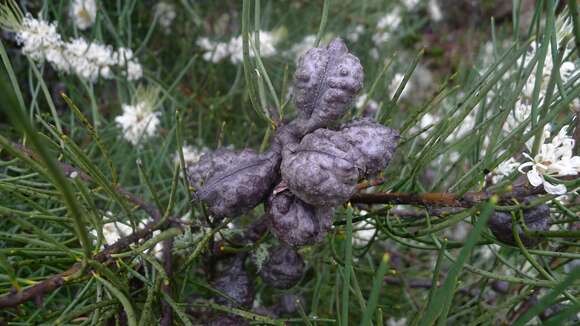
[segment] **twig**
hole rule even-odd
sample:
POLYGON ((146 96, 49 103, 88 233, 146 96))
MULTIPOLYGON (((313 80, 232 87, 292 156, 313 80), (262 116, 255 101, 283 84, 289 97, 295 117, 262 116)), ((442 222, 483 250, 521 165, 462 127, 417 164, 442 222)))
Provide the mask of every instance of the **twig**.
MULTIPOLYGON (((171 280, 173 275, 173 262, 172 257, 173 243, 173 239, 168 239, 163 242, 163 249, 162 253, 164 264, 164 269, 167 276, 168 280, 171 280)), ((168 326, 173 325, 173 313, 171 305, 164 299, 162 302, 162 317, 159 325, 168 326)), ((172 286, 170 282, 164 282, 162 286, 162 291, 171 297, 172 290, 172 286)))
MULTIPOLYGON (((83 267, 81 263, 76 263, 65 271, 50 277, 49 278, 34 285, 26 288, 18 292, 15 292, 0 296, 0 308, 13 307, 21 304, 27 301, 40 297, 44 294, 52 291, 62 286, 68 281, 78 278, 83 271, 83 267)), ((94 260, 98 262, 104 262, 109 260, 111 254, 118 253, 128 248, 130 244, 134 243, 151 235, 156 230, 163 228, 167 222, 163 223, 151 222, 144 228, 136 231, 130 235, 120 239, 115 243, 94 256, 94 260)), ((86 273, 89 269, 87 268, 84 272, 86 273)))
MULTIPOLYGON (((145 228, 139 230, 130 235, 120 239, 115 243, 97 254, 94 258, 97 262, 104 262, 108 260, 111 254, 118 253, 126 249, 131 244, 150 237, 154 231, 165 227, 170 223, 161 220, 161 214, 155 206, 145 202, 139 197, 129 192, 118 185, 115 185, 114 189, 125 197, 131 202, 151 216, 153 222, 147 224, 145 228)), ((0 308, 13 307, 35 298, 39 298, 44 294, 52 291, 58 288, 70 280, 77 278, 83 271, 83 267, 81 263, 76 263, 68 269, 34 285, 26 288, 21 291, 7 294, 0 297, 0 308)), ((59 162, 59 165, 63 172, 68 176, 76 175, 77 178, 86 182, 92 182, 93 180, 89 175, 78 169, 66 163, 59 162)), ((22 153, 35 160, 39 160, 37 156, 33 151, 22 145, 14 143, 12 145, 22 153)))
MULTIPOLYGON (((431 206, 458 207, 470 207, 488 200, 495 193, 485 192, 468 192, 461 196, 453 193, 442 192, 438 193, 412 193, 390 192, 379 192, 375 193, 357 193, 351 197, 350 202, 354 203, 373 204, 401 204, 431 206)), ((531 195, 545 194, 545 190, 541 187, 531 187, 523 186, 516 188, 510 192, 504 193, 500 195, 500 202, 508 202, 514 199, 520 200, 531 195)))

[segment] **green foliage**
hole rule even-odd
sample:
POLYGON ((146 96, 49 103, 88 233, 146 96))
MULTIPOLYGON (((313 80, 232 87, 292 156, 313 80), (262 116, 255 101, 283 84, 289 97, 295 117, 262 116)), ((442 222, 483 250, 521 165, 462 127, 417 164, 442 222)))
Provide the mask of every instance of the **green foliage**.
MULTIPOLYGON (((255 278, 256 307, 275 306, 282 295, 290 293, 304 297, 294 313, 272 317, 252 308, 233 308, 210 300, 224 295, 210 285, 222 267, 215 257, 231 253, 251 253, 258 266, 248 267, 253 276, 277 240, 269 233, 254 244, 236 244, 240 232, 264 213, 263 206, 237 219, 211 223, 205 207, 196 203, 187 180, 187 164, 192 164, 184 146, 191 145, 199 152, 223 147, 265 149, 280 122, 295 115, 290 87, 298 56, 291 48, 308 35, 313 37, 310 47, 340 35, 365 68, 365 99, 348 112, 345 122, 375 104, 377 120, 401 132, 401 143, 381 183, 368 192, 417 193, 443 192, 457 195, 504 194, 528 182, 523 174, 515 170, 498 182, 491 182, 500 164, 513 157, 520 163, 542 150, 544 125, 551 125, 553 136, 567 124, 569 133, 578 135, 580 84, 580 20, 577 2, 545 0, 528 9, 521 0, 513 2, 518 9, 494 21, 494 28, 472 28, 447 17, 439 23, 430 18, 428 0, 407 8, 406 1, 171 1, 176 17, 166 32, 150 1, 99 1, 95 23, 87 30, 79 30, 68 15, 69 1, 40 1, 0 4, 0 28, 18 31, 22 15, 11 14, 16 9, 56 23, 64 41, 80 36, 92 42, 133 49, 145 72, 139 81, 129 81, 122 71, 114 71, 114 78, 91 82, 26 57, 12 34, 2 34, 0 51, 0 300, 59 276, 58 286, 15 307, 0 308, 0 324, 51 324, 98 325, 126 320, 129 325, 158 325, 168 307, 175 324, 197 324, 224 312, 261 324, 330 324, 393 325, 404 317, 408 325, 460 324, 481 325, 538 323, 540 314, 552 309, 545 324, 574 324, 579 308, 580 271, 572 266, 579 260, 577 177, 546 176, 546 181, 567 185, 567 199, 545 194, 529 205, 550 204, 550 231, 528 234, 546 239, 536 248, 525 248, 516 230, 527 228, 514 218, 513 231, 518 247, 499 242, 485 224, 494 210, 519 212, 526 204, 519 201, 475 201, 463 208, 419 205, 415 203, 368 205, 349 203, 335 212, 333 229, 322 243, 299 249, 307 268, 301 283, 289 290, 274 290, 255 278), (137 146, 126 140, 117 120, 126 105, 147 100, 160 121, 152 137, 143 136, 137 146), (204 37, 224 42, 241 35, 242 62, 212 62, 196 41, 204 37), (505 128, 527 87, 531 87, 531 113, 513 128, 505 128), (386 14, 398 11, 401 22, 380 45, 372 37, 381 31, 377 24, 386 14), (105 246, 112 235, 141 234, 141 239, 123 247, 105 246), (260 30, 277 32, 276 54, 269 56, 260 30), (158 247, 174 241, 171 276, 158 247), (564 62, 575 63, 575 73, 567 80, 561 73, 564 62), (356 41, 347 38, 360 25, 363 29, 356 41)), ((481 11, 491 10, 499 1, 485 1, 481 11)))

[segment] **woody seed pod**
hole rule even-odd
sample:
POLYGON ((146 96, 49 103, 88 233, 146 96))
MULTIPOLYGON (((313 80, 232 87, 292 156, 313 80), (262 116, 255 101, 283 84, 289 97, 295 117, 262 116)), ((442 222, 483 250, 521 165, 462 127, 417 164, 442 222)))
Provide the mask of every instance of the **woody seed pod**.
POLYGON ((264 264, 260 271, 260 275, 264 282, 270 286, 279 289, 288 289, 296 285, 302 279, 305 264, 302 258, 296 251, 289 247, 283 245, 274 248, 269 251, 269 255, 267 260, 264 264))
POLYGON ((364 75, 362 67, 358 58, 350 53, 342 39, 336 38, 325 47, 312 48, 300 59, 298 67, 294 77, 295 103, 299 113, 299 119, 304 122, 301 126, 304 134, 321 127, 325 126, 343 116, 349 104, 362 87, 364 75))
POLYGON ((248 212, 258 204, 265 199, 278 175, 277 171, 280 160, 280 155, 273 151, 259 154, 247 149, 240 152, 222 150, 212 155, 205 155, 199 163, 189 168, 190 172, 194 173, 190 178, 192 186, 197 188, 196 197, 207 204, 210 212, 218 218, 227 217, 234 217, 248 212), (206 168, 207 172, 202 169, 206 168))
POLYGON ((213 283, 213 287, 217 290, 223 293, 233 300, 229 300, 221 296, 217 296, 215 299, 218 303, 232 307, 238 307, 240 306, 247 307, 251 306, 254 297, 252 280, 250 278, 248 274, 244 269, 245 256, 237 256, 235 259, 231 267, 227 270, 218 278, 213 283))
POLYGON ((299 246, 310 245, 321 241, 326 235, 332 224, 333 208, 319 207, 312 206, 304 202, 295 196, 289 190, 284 192, 272 195, 269 201, 269 213, 271 220, 271 232, 280 240, 291 246, 299 246))
POLYGON ((304 137, 299 144, 289 144, 282 153, 281 173, 289 188, 297 197, 309 204, 319 207, 332 207, 340 205, 349 199, 356 190, 356 184, 359 177, 359 170, 355 165, 355 160, 353 156, 355 152, 353 146, 343 137, 338 132, 326 129, 319 129, 304 137))
POLYGON ((374 175, 385 169, 392 157, 396 148, 399 138, 399 133, 395 130, 384 126, 368 118, 365 118, 352 121, 342 126, 339 133, 355 148, 358 153, 357 155, 353 155, 356 159, 356 166, 362 168, 364 175, 374 175))
MULTIPOLYGON (((494 212, 488 223, 490 229, 496 238, 505 243, 515 246, 517 245, 512 231, 512 215, 508 212, 494 212)), ((550 213, 550 209, 546 204, 523 210, 524 221, 528 229, 534 231, 546 231, 550 228, 548 224, 550 213)), ((537 245, 541 240, 541 238, 534 238, 526 236, 524 232, 518 226, 518 233, 523 244, 527 247, 531 247, 537 245)))

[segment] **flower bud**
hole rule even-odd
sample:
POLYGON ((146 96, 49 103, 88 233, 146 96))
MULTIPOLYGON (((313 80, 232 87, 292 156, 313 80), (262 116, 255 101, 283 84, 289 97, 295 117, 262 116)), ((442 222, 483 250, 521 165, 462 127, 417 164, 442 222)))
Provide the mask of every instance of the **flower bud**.
MULTIPOLYGON (((507 244, 517 246, 512 230, 512 216, 510 212, 494 212, 489 221, 489 228, 497 239, 507 244)), ((528 229, 532 231, 546 231, 550 228, 548 224, 550 213, 550 208, 544 204, 539 206, 523 210, 524 221, 528 229)), ((531 247, 537 245, 541 240, 541 238, 527 237, 521 228, 517 226, 517 231, 522 242, 527 247, 531 247)))
POLYGON ((260 275, 264 282, 270 286, 279 289, 288 289, 296 285, 302 278, 304 271, 305 264, 301 256, 293 249, 287 246, 281 245, 270 250, 268 258, 260 270, 260 275))
POLYGON ((289 191, 285 191, 271 196, 269 202, 269 213, 271 220, 271 231, 279 240, 291 246, 301 246, 314 244, 323 240, 332 224, 333 208, 320 207, 318 208, 310 205, 304 202, 295 196, 289 191))
POLYGON ((289 144, 282 153, 281 173, 289 188, 297 197, 309 204, 319 207, 332 207, 340 205, 349 199, 356 192, 356 184, 359 178, 359 170, 355 164, 356 159, 352 156, 356 154, 352 145, 338 132, 326 129, 319 129, 304 137, 299 144, 289 144))
POLYGON ((309 131, 325 126, 343 116, 349 104, 362 87, 364 78, 363 69, 358 58, 350 53, 342 39, 336 38, 325 47, 312 48, 301 58, 294 77, 295 103, 298 110, 300 120, 308 121, 309 131))

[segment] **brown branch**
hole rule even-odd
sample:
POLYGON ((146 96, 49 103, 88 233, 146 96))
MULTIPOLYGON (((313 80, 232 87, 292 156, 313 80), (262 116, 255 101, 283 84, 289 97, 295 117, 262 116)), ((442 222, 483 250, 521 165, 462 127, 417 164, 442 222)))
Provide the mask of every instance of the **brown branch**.
MULTIPOLYGON (((0 308, 13 307, 21 304, 27 301, 37 298, 62 286, 68 281, 76 278, 79 273, 83 272, 82 263, 77 263, 65 271, 50 277, 36 284, 26 288, 18 292, 13 292, 0 297, 0 308)), ((142 239, 149 237, 154 231, 163 228, 167 222, 163 223, 151 222, 144 228, 137 231, 126 237, 121 238, 117 242, 95 255, 93 259, 98 262, 106 262, 110 258, 112 254, 118 253, 128 248, 130 244, 137 242, 142 239)), ((89 269, 83 271, 86 273, 89 269)))
MULTIPOLYGON (((467 192, 462 196, 452 193, 445 192, 435 193, 412 193, 390 192, 378 192, 376 193, 358 193, 352 196, 350 200, 351 203, 373 204, 401 204, 431 206, 458 207, 470 207, 489 200, 491 196, 496 194, 488 192, 467 192)), ((515 199, 520 200, 528 196, 541 194, 545 194, 543 187, 533 187, 523 186, 515 188, 510 192, 499 194, 500 202, 509 202, 515 199)))
MULTIPOLYGON (((162 216, 158 209, 153 205, 147 203, 139 197, 131 193, 118 185, 115 185, 114 189, 138 207, 147 213, 154 220, 144 228, 139 230, 130 235, 120 239, 115 243, 97 254, 93 259, 100 263, 109 260, 111 254, 118 253, 128 248, 131 244, 150 237, 155 230, 161 229, 170 224, 168 220, 161 221, 162 216)), ((76 263, 68 269, 58 274, 52 276, 34 285, 17 292, 14 292, 0 296, 0 308, 13 307, 33 299, 39 298, 44 294, 52 291, 58 288, 70 280, 76 278, 79 273, 83 272, 83 268, 82 263, 76 263)), ((93 182, 92 177, 80 170, 66 163, 58 162, 59 166, 68 177, 74 176, 86 182, 93 182)), ((35 152, 24 146, 16 143, 11 144, 22 153, 35 160, 40 160, 35 152)), ((169 259, 169 271, 171 271, 171 259, 169 259)), ((172 253, 169 251, 169 258, 172 253)), ((169 250, 172 246, 168 245, 169 250)))
MULTIPOLYGON (((163 242, 163 249, 162 253, 164 264, 164 269, 167 276, 168 280, 172 280, 173 272, 173 262, 172 257, 173 243, 173 239, 168 239, 163 242)), ((169 326, 173 325, 173 311, 171 306, 166 300, 162 300, 162 317, 160 323, 161 326, 169 326)), ((172 284, 169 282, 165 283, 165 281, 162 286, 162 291, 171 297, 172 289, 172 284)))

